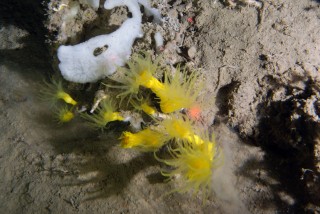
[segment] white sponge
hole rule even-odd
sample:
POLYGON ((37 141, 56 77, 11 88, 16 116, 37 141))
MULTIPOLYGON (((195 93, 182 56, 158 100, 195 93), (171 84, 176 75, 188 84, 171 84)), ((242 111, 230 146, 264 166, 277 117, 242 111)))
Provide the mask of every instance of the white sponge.
POLYGON ((142 2, 146 9, 154 15, 154 19, 159 19, 159 13, 155 13, 155 9, 149 7, 147 0, 107 0, 103 6, 107 9, 111 9, 118 6, 126 5, 132 14, 132 18, 127 19, 118 30, 109 34, 95 37, 87 41, 74 46, 60 46, 58 49, 58 57, 60 61, 59 67, 64 78, 69 81, 80 83, 94 82, 105 77, 105 76, 110 75, 115 72, 118 66, 123 66, 129 58, 131 54, 131 48, 135 39, 143 36, 141 25, 142 16, 140 10, 139 3, 142 2))

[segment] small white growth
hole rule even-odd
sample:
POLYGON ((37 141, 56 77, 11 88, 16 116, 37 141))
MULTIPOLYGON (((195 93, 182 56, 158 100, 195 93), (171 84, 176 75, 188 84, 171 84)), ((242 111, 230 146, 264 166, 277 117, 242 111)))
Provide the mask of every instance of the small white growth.
POLYGON ((262 7, 262 3, 258 1, 254 0, 245 0, 243 1, 249 5, 251 5, 255 7, 260 8, 262 7))
POLYGON ((66 6, 68 11, 62 16, 62 19, 64 23, 74 19, 77 15, 80 9, 80 6, 78 2, 73 2, 68 6, 66 6))
POLYGON ((262 2, 261 2, 254 0, 225 0, 225 2, 227 2, 230 7, 236 7, 238 2, 249 5, 259 8, 263 7, 262 6, 262 2))
POLYGON ((158 48, 159 48, 163 46, 163 38, 160 32, 156 32, 154 36, 155 41, 157 49, 158 48))
POLYGON ((99 7, 100 0, 86 0, 86 1, 93 9, 97 10, 99 7))
POLYGON ((153 16, 153 22, 156 23, 160 23, 162 19, 160 12, 159 13, 158 9, 152 8, 150 5, 149 0, 138 0, 139 3, 144 6, 145 12, 147 16, 153 16))
POLYGON ((64 3, 61 4, 57 7, 52 7, 52 9, 56 12, 57 12, 63 9, 68 7, 68 5, 66 4, 62 4, 64 3))
POLYGON ((78 14, 80 10, 80 4, 77 2, 72 2, 68 5, 62 4, 59 6, 59 10, 65 9, 65 12, 62 17, 61 32, 61 37, 64 41, 65 40, 67 39, 67 35, 64 32, 68 31, 66 30, 69 26, 71 21, 75 19, 75 18, 78 14))
POLYGON ((58 57, 60 61, 59 67, 64 78, 69 81, 80 83, 94 82, 105 77, 105 76, 110 75, 115 72, 118 66, 123 66, 129 58, 131 54, 131 48, 135 39, 144 36, 141 27, 142 16, 140 10, 139 3, 143 5, 148 13, 153 15, 156 22, 160 20, 160 14, 157 10, 150 7, 148 0, 107 0, 104 5, 104 9, 112 9, 118 6, 127 6, 129 10, 132 14, 132 18, 128 18, 121 26, 118 30, 109 34, 95 37, 87 41, 74 46, 60 46, 58 49, 58 57))

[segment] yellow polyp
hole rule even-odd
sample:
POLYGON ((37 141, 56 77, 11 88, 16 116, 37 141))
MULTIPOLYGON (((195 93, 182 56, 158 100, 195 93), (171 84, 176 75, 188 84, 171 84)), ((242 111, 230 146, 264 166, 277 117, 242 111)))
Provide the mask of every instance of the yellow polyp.
POLYGON ((105 112, 103 116, 104 120, 107 122, 116 121, 120 121, 124 120, 124 119, 120 114, 119 112, 105 112))
POLYGON ((125 119, 119 114, 121 113, 117 112, 116 112, 113 104, 111 100, 109 99, 105 99, 101 101, 96 113, 94 114, 81 114, 82 117, 89 121, 89 124, 96 128, 105 128, 108 123, 114 121, 121 121, 125 119))
POLYGON ((146 129, 137 133, 125 132, 123 134, 120 139, 121 139, 121 147, 126 148, 134 148, 138 150, 147 152, 148 151, 155 151, 162 147, 165 143, 166 139, 163 134, 160 133, 156 131, 154 131, 150 129, 146 129))
POLYGON ((154 77, 152 76, 152 72, 151 74, 148 70, 144 70, 139 72, 138 73, 138 74, 136 78, 136 82, 140 85, 145 86, 143 87, 149 88, 152 81, 154 77))
POLYGON ((123 132, 123 133, 120 139, 121 139, 121 147, 126 148, 130 148, 135 147, 138 143, 139 145, 139 140, 137 136, 134 134, 130 132, 123 132))
POLYGON ((65 106, 66 107, 63 107, 59 109, 55 112, 55 117, 59 124, 60 123, 65 123, 71 121, 74 117, 74 113, 65 106))
POLYGON ((151 73, 147 71, 143 71, 141 75, 140 76, 141 79, 139 80, 141 85, 154 91, 159 90, 160 90, 165 86, 159 80, 154 77, 153 77, 151 73))
POLYGON ((177 178, 181 180, 183 184, 169 193, 180 192, 182 193, 190 191, 194 193, 202 192, 204 197, 211 191, 211 182, 212 174, 216 168, 222 165, 223 161, 223 156, 221 151, 214 141, 214 136, 209 134, 207 131, 203 132, 193 129, 190 123, 186 118, 179 117, 167 120, 167 124, 162 123, 161 125, 165 126, 167 131, 170 126, 175 134, 176 132, 176 137, 180 136, 174 145, 168 147, 168 151, 172 158, 170 159, 161 159, 156 156, 156 159, 171 167, 160 172, 170 180, 173 178, 177 178), (177 127, 184 127, 184 129, 176 128, 177 127), (197 131, 198 134, 194 133, 197 131))
POLYGON ((62 100, 66 103, 74 106, 75 105, 78 103, 63 89, 62 81, 61 80, 51 79, 51 82, 44 82, 45 86, 40 89, 39 94, 40 92, 40 97, 41 99, 50 103, 51 103, 51 106, 53 106, 57 104, 58 100, 62 100))
POLYGON ((70 121, 74 118, 74 114, 72 112, 68 111, 69 112, 66 112, 59 117, 61 118, 59 118, 62 123, 69 122, 70 121))
POLYGON ((174 112, 183 108, 187 108, 191 105, 193 101, 188 95, 178 84, 176 85, 177 86, 165 84, 167 85, 163 85, 160 87, 155 87, 150 89, 160 98, 160 107, 162 112, 165 113, 170 113, 174 112))
POLYGON ((192 125, 191 121, 186 118, 180 116, 175 118, 175 117, 168 119, 163 120, 159 125, 164 127, 164 132, 168 135, 170 139, 174 138, 174 139, 186 142, 190 145, 188 146, 196 147, 199 149, 205 150, 209 153, 211 154, 211 158, 212 160, 215 155, 216 151, 214 150, 215 144, 214 142, 210 142, 209 140, 209 136, 206 135, 202 136, 195 134, 195 131, 192 125))
POLYGON ((136 110, 141 111, 142 111, 147 114, 151 116, 157 113, 157 110, 149 104, 152 102, 150 100, 148 95, 147 97, 140 99, 142 100, 136 100, 138 101, 131 100, 131 104, 136 110))
POLYGON ((183 108, 188 108, 192 106, 195 102, 198 95, 198 92, 201 87, 201 83, 196 91, 195 83, 199 76, 193 72, 188 77, 186 71, 180 72, 180 68, 178 67, 174 75, 169 77, 168 72, 165 72, 165 81, 160 84, 154 84, 154 86, 149 88, 160 98, 160 108, 163 113, 171 113, 182 109, 183 108))
POLYGON ((188 137, 191 133, 189 129, 187 128, 189 127, 185 127, 183 123, 179 123, 182 121, 173 121, 172 125, 171 130, 169 130, 170 135, 175 135, 179 136, 179 138, 183 139, 188 137), (174 133, 170 132, 172 131, 176 132, 174 133))
POLYGON ((140 107, 141 107, 142 111, 149 115, 153 115, 157 112, 156 111, 153 107, 149 106, 147 103, 142 103, 140 107))
POLYGON ((210 169, 211 167, 210 159, 206 158, 202 158, 197 156, 192 156, 188 157, 187 155, 186 160, 186 164, 189 168, 189 169, 186 174, 187 179, 191 181, 202 180, 207 179, 205 178, 210 177, 211 171, 210 169))
POLYGON ((129 97, 128 104, 131 100, 131 98, 137 98, 140 88, 140 86, 148 88, 154 87, 154 85, 158 85, 155 87, 160 87, 161 83, 153 75, 157 70, 159 66, 159 58, 153 62, 150 54, 146 53, 144 55, 134 54, 131 58, 127 63, 129 68, 119 68, 121 76, 117 79, 110 78, 121 85, 107 85, 108 87, 121 89, 122 91, 116 96, 122 100, 127 97, 129 97))
POLYGON ((65 102, 72 105, 76 105, 77 103, 69 94, 63 91, 58 91, 56 96, 58 96, 56 97, 65 101, 65 102))
POLYGON ((194 143, 186 141, 181 141, 177 143, 178 148, 169 148, 170 153, 173 157, 172 159, 164 160, 158 159, 174 169, 170 171, 165 171, 161 173, 170 178, 180 174, 179 178, 183 181, 184 185, 176 190, 180 192, 185 192, 193 190, 196 194, 199 191, 208 192, 210 189, 211 180, 213 169, 219 166, 218 162, 220 162, 220 156, 216 155, 216 153, 212 151, 215 146, 214 144, 208 141, 204 140, 202 144, 198 145, 194 143))
POLYGON ((190 142, 194 143, 196 145, 200 145, 204 143, 204 142, 201 138, 201 137, 197 135, 193 135, 191 134, 184 138, 184 139, 189 141, 190 142))
POLYGON ((150 79, 149 83, 149 87, 147 87, 154 91, 161 90, 165 89, 164 88, 164 84, 162 83, 157 79, 153 77, 154 78, 150 79))
POLYGON ((194 133, 191 123, 186 119, 185 121, 182 116, 177 118, 174 118, 166 119, 163 121, 161 123, 164 128, 166 133, 170 136, 170 138, 182 139, 186 139, 187 140, 192 137, 194 133))

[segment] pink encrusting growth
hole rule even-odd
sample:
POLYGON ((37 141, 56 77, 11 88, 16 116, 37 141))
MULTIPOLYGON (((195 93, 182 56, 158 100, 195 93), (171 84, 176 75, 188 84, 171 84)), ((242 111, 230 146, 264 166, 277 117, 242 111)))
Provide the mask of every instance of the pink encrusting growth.
POLYGON ((196 104, 192 106, 188 109, 187 108, 187 112, 186 112, 188 116, 189 117, 193 120, 198 121, 201 119, 201 114, 202 110, 199 104, 196 104))

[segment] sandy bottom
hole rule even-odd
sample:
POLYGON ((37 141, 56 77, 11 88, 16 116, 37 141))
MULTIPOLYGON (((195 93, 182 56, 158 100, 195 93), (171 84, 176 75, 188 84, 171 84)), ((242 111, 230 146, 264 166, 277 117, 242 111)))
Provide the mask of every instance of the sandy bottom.
MULTIPOLYGON (((32 8, 16 8, 5 1, 0 4, 0 34, 0 208, 2 213, 265 213, 320 212, 319 179, 320 141, 318 136, 320 108, 319 97, 320 85, 320 5, 318 1, 304 0, 289 0, 263 1, 262 9, 244 5, 231 9, 221 2, 204 0, 197 3, 196 23, 197 33, 193 40, 186 42, 197 47, 197 59, 205 78, 206 85, 205 96, 215 101, 206 111, 207 119, 212 121, 217 141, 223 145, 226 156, 225 164, 214 173, 214 194, 204 201, 200 195, 174 193, 168 196, 164 195, 177 186, 179 181, 166 183, 160 173, 161 166, 152 155, 118 148, 118 139, 122 131, 117 129, 101 132, 92 130, 79 118, 67 125, 57 126, 47 104, 38 100, 39 88, 52 69, 50 58, 42 42, 42 28, 25 20, 32 14, 32 8)), ((34 21, 42 18, 36 17, 34 21)))

